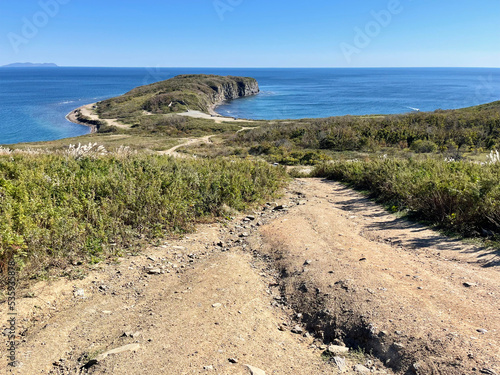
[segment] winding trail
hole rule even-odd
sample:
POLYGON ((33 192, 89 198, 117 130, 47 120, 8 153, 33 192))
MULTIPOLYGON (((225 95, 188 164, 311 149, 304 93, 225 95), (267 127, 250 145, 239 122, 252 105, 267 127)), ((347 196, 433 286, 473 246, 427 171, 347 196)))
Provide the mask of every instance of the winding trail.
POLYGON ((186 140, 182 143, 170 148, 170 149, 162 151, 159 152, 160 155, 164 155, 177 157, 184 158, 190 157, 190 155, 185 154, 177 152, 178 149, 199 144, 207 144, 211 143, 210 137, 211 138, 215 136, 216 135, 208 135, 210 136, 205 136, 197 138, 192 138, 184 139, 186 140))
MULTIPOLYGON (((315 179, 295 179, 280 200, 259 207, 248 217, 241 215, 228 222, 197 225, 197 232, 181 238, 171 238, 144 248, 140 255, 130 255, 91 267, 77 266, 73 272, 86 274, 84 278, 41 281, 32 287, 28 297, 16 300, 19 332, 23 332, 17 350, 18 366, 10 372, 18 374, 136 374, 140 373, 245 375, 252 374, 341 374, 337 363, 324 360, 326 345, 334 339, 356 348, 356 343, 378 343, 378 357, 369 360, 359 355, 339 354, 346 361, 345 374, 368 373, 383 375, 395 373, 460 375, 473 373, 498 374, 500 370, 498 303, 500 284, 497 253, 449 239, 423 226, 397 218, 364 197, 338 183, 315 179)), ((6 316, 6 303, 0 305, 0 315, 6 316)), ((5 361, 2 357, 0 371, 6 373, 5 361)), ((0 323, 2 331, 6 328, 6 320, 0 323)))

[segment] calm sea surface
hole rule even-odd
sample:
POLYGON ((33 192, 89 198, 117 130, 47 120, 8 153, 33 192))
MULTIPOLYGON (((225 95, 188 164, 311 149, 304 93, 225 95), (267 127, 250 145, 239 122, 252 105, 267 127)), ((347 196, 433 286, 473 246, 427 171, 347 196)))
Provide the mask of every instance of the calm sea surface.
POLYGON ((406 68, 326 69, 253 69, 203 68, 0 68, 0 144, 60 139, 89 133, 89 128, 70 123, 64 116, 76 107, 122 94, 137 86, 167 79, 179 74, 213 74, 251 76, 258 80, 262 92, 257 96, 235 100, 216 108, 220 114, 234 117, 260 119, 290 119, 341 115, 382 114, 404 113, 416 110, 427 111, 438 109, 452 109, 500 100, 500 69, 474 68, 406 68))

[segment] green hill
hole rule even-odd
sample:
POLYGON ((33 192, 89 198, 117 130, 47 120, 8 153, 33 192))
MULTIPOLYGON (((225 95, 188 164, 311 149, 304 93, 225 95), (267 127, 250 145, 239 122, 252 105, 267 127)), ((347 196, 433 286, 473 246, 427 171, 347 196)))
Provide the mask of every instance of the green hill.
POLYGON ((140 86, 121 96, 102 101, 97 104, 97 112, 101 118, 117 118, 125 122, 131 122, 139 116, 143 115, 144 111, 156 114, 164 114, 182 112, 188 110, 198 110, 209 114, 215 106, 224 101, 257 94, 259 90, 258 83, 254 78, 229 76, 205 75, 180 75, 171 79, 144 86, 140 86))

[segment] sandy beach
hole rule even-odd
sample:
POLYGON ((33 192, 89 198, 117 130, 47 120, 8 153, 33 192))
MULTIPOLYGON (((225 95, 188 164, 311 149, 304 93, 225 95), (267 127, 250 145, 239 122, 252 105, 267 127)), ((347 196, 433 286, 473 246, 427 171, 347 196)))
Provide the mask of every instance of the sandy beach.
POLYGON ((94 108, 97 103, 92 103, 79 107, 70 112, 66 117, 68 121, 78 124, 88 126, 91 128, 91 133, 97 132, 97 126, 82 122, 77 119, 77 114, 79 110, 83 115, 92 119, 92 120, 96 120, 105 121, 107 125, 114 126, 121 128, 129 128, 129 126, 121 123, 116 119, 102 119, 94 112, 94 108))
POLYGON ((97 103, 92 103, 77 108, 73 110, 69 113, 66 115, 66 119, 71 122, 73 123, 82 125, 87 126, 91 128, 91 133, 96 133, 98 128, 94 125, 93 125, 77 120, 78 112, 79 111, 84 115, 93 118, 98 119, 98 115, 93 115, 92 110, 93 106, 97 103))

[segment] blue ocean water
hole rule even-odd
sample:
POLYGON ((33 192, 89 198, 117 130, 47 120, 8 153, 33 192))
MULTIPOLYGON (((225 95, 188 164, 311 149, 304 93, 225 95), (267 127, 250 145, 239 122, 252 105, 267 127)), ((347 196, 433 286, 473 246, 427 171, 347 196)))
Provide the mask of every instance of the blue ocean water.
POLYGON ((0 144, 59 139, 89 133, 89 128, 68 122, 65 117, 71 110, 79 106, 122 94, 137 86, 167 79, 179 74, 210 74, 251 76, 258 80, 261 90, 260 95, 231 101, 218 107, 216 111, 223 115, 241 118, 266 119, 291 119, 340 115, 385 114, 405 113, 415 110, 428 111, 439 109, 452 109, 500 100, 500 68, 341 68, 309 69, 181 68, 68 68, 0 68, 0 144))

